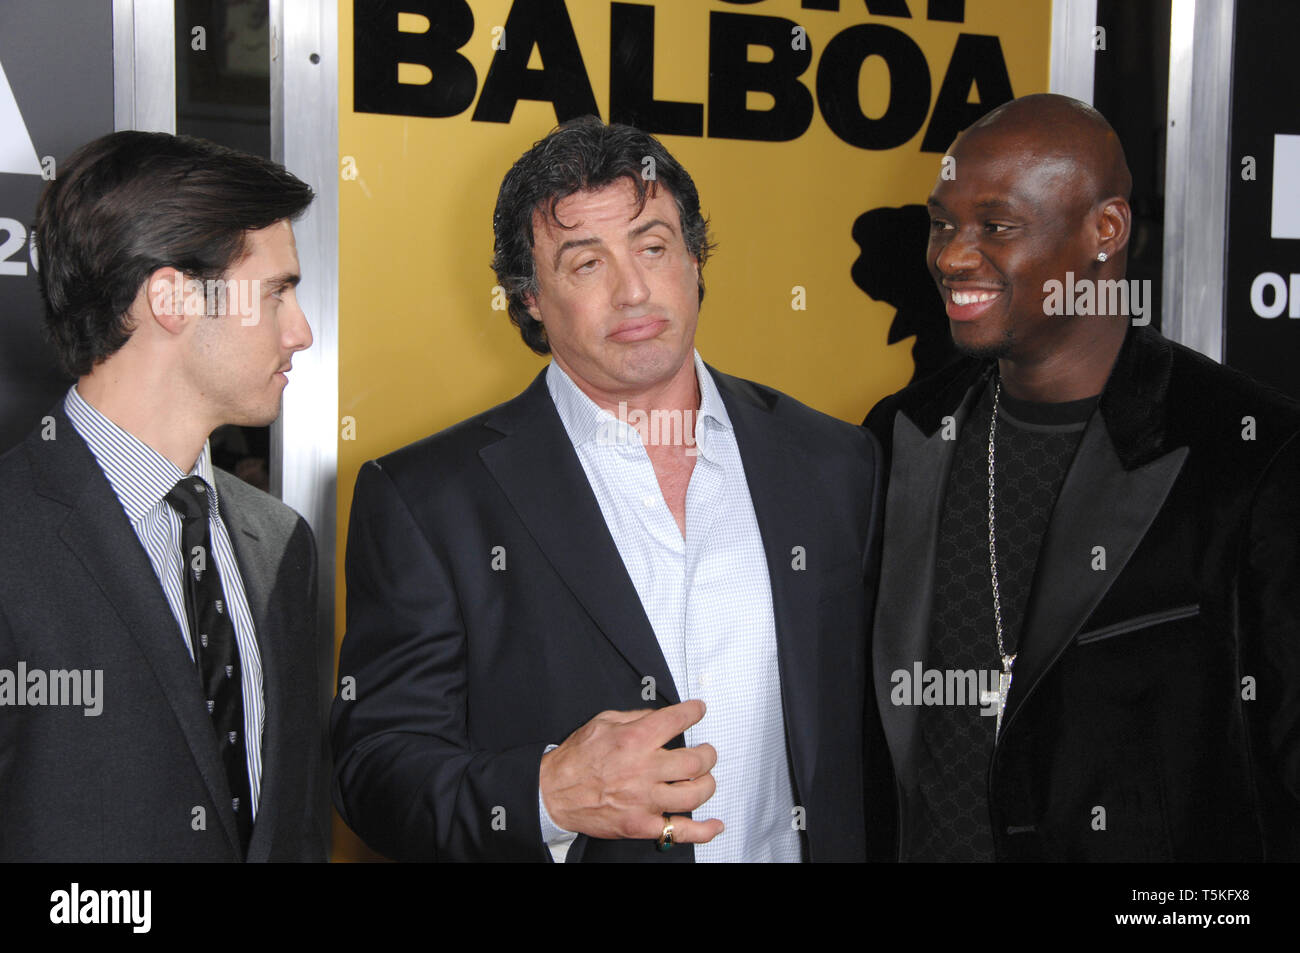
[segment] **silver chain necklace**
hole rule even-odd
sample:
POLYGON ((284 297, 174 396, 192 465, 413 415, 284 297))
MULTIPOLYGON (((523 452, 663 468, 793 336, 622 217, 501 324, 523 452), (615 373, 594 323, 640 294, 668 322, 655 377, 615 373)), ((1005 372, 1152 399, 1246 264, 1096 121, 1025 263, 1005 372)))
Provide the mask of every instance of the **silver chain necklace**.
POLYGON ((995 436, 1001 386, 999 377, 996 381, 988 441, 988 525, 990 570, 997 648, 1002 667, 998 681, 998 710, 995 731, 995 739, 999 735, 1012 678, 1012 670, 1016 657, 1016 653, 1007 654, 1004 644, 997 566, 995 520, 995 436))

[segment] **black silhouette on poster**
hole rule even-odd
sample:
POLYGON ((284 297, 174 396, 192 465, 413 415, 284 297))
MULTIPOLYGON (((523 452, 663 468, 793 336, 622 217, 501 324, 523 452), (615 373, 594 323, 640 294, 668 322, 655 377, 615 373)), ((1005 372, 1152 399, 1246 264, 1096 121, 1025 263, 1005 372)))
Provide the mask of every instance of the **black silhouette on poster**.
POLYGON ((888 332, 887 343, 892 344, 913 336, 912 356, 915 364, 912 381, 920 380, 950 363, 958 354, 952 341, 944 304, 926 265, 929 224, 929 213, 924 205, 911 204, 900 207, 882 207, 869 210, 856 218, 851 235, 861 251, 851 270, 853 282, 871 298, 893 305, 897 310, 888 332))

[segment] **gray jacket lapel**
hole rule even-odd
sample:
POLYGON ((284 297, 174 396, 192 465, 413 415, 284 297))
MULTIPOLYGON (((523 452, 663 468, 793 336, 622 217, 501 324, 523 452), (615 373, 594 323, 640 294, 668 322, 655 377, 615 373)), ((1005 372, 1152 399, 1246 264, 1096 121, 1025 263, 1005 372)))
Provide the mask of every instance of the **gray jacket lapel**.
POLYGON ((265 724, 262 736, 262 773, 258 809, 248 853, 248 861, 268 860, 278 814, 281 773, 277 768, 284 760, 282 667, 273 633, 283 630, 283 619, 271 616, 271 588, 277 574, 280 553, 273 552, 249 520, 247 514, 231 500, 233 478, 217 470, 215 475, 221 512, 238 566, 255 632, 262 670, 265 724))

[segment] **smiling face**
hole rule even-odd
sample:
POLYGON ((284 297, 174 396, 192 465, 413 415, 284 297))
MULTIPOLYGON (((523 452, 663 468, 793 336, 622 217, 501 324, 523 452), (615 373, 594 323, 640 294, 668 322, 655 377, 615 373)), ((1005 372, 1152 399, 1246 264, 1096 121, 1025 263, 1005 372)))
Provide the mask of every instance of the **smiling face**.
POLYGON ((666 386, 681 374, 694 373, 692 359, 699 304, 698 265, 684 245, 676 203, 666 188, 656 188, 638 214, 635 188, 623 180, 601 189, 576 193, 558 202, 555 217, 570 228, 561 228, 540 211, 534 214, 533 225, 537 292, 526 299, 530 315, 544 325, 553 358, 585 392, 605 400, 633 398, 666 386))
POLYGON ((225 274, 226 288, 225 314, 201 316, 195 325, 184 365, 191 387, 197 392, 205 415, 220 424, 266 426, 280 414, 282 394, 293 354, 312 345, 312 332, 296 299, 299 266, 292 227, 288 221, 280 221, 266 228, 247 232, 246 255, 225 274))
POLYGON ((1095 256, 1096 230, 1090 222, 1089 178, 1073 159, 1055 152, 1033 137, 971 131, 961 137, 949 152, 955 159, 955 178, 938 180, 928 202, 932 222, 926 260, 945 303, 954 344, 969 355, 1039 361, 1068 342, 1077 318, 1044 315, 1045 283, 1053 279, 1064 282, 1067 270, 1084 276, 1095 256))

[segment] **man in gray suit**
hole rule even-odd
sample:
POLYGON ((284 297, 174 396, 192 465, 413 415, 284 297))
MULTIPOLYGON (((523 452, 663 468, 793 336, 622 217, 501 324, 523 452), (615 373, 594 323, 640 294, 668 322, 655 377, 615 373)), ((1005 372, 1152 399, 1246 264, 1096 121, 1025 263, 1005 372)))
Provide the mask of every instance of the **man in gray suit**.
POLYGON ((24 442, 0 459, 0 827, 0 860, 325 860, 328 819, 323 709, 316 659, 314 539, 308 525, 287 506, 213 467, 208 437, 221 424, 264 426, 277 417, 293 353, 311 345, 312 334, 294 295, 299 272, 291 222, 311 204, 312 189, 276 164, 202 141, 157 133, 119 132, 91 142, 71 158, 40 200, 36 229, 48 328, 64 367, 77 381, 24 442))

